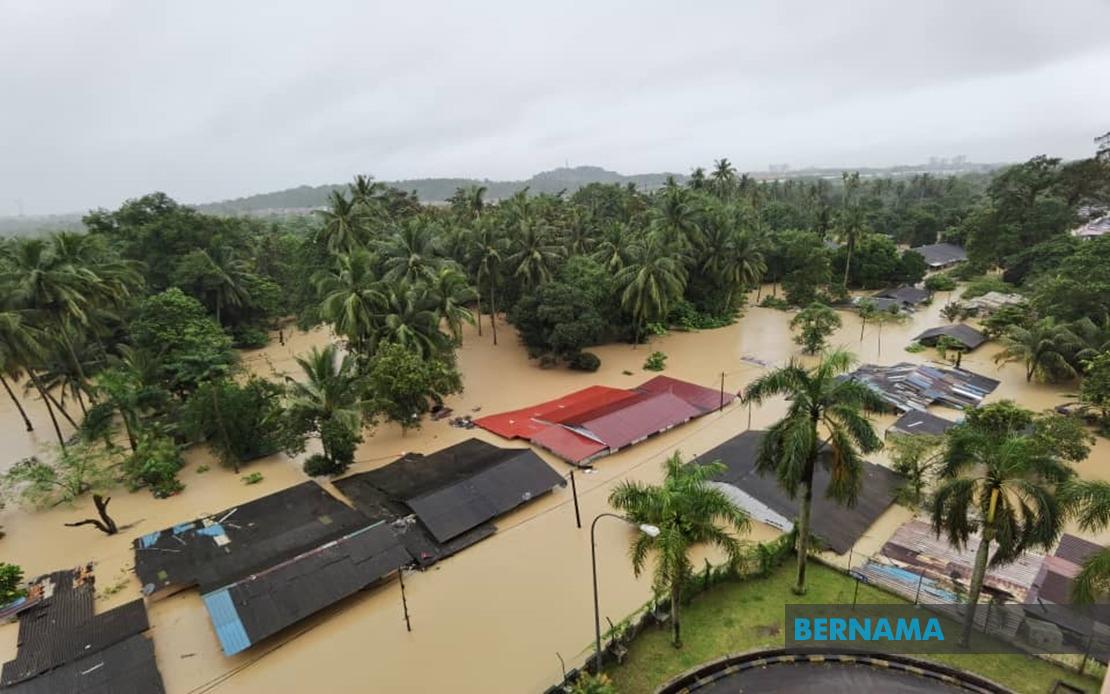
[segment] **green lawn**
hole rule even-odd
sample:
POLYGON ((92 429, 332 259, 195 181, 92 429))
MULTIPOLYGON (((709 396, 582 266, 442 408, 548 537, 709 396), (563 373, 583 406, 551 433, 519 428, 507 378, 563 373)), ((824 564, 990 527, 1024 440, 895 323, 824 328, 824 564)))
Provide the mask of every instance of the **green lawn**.
MULTIPOLYGON (((669 644, 669 630, 648 628, 632 643, 625 664, 607 669, 620 694, 650 693, 667 680, 700 664, 729 653, 783 645, 784 603, 801 602, 830 604, 852 602, 853 580, 822 565, 811 563, 808 573, 808 593, 800 598, 791 591, 794 567, 791 561, 766 578, 720 584, 694 599, 682 612, 684 647, 676 650, 669 644)), ((1054 682, 1060 678, 1091 692, 1098 692, 1099 682, 1032 657, 1013 655, 975 655, 937 654, 930 659, 977 673, 1019 692, 1048 693, 1054 682)), ((867 585, 860 585, 858 602, 866 604, 903 602, 898 598, 867 585)))

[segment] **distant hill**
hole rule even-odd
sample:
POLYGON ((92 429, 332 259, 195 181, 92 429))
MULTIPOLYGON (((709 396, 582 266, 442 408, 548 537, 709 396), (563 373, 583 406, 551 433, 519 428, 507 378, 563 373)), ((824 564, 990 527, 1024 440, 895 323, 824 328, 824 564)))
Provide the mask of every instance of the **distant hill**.
MULTIPOLYGON (((680 174, 657 173, 626 175, 593 166, 581 166, 570 168, 559 168, 537 174, 526 180, 512 181, 497 181, 485 179, 448 178, 411 179, 382 182, 406 192, 415 192, 422 202, 444 202, 459 188, 475 184, 487 187, 487 199, 494 201, 507 198, 527 187, 531 193, 557 193, 564 190, 570 193, 589 183, 605 183, 632 184, 643 189, 652 189, 662 186, 669 175, 681 182, 687 178, 680 174)), ((303 186, 224 201, 195 205, 198 210, 215 213, 243 213, 263 211, 300 210, 325 206, 327 197, 334 190, 345 189, 346 183, 315 186, 303 186)))

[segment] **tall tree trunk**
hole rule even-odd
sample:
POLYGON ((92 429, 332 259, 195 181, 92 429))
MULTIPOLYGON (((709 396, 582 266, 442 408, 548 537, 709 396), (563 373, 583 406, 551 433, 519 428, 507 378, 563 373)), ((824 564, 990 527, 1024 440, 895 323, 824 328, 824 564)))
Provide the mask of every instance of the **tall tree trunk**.
POLYGON ((812 483, 811 479, 803 484, 803 494, 797 529, 796 547, 797 557, 797 569, 796 584, 793 590, 796 595, 804 595, 806 591, 806 574, 809 544, 812 495, 812 483))
POLYGON ((847 251, 845 271, 844 275, 843 284, 844 289, 847 290, 847 286, 849 275, 850 264, 853 248, 853 244, 849 243, 847 251))
POLYGON ((878 322, 877 339, 877 357, 881 357, 881 335, 882 331, 883 321, 881 318, 878 322))
POLYGON ((979 599, 986 572, 989 554, 989 546, 994 536, 993 524, 998 500, 999 490, 993 489, 991 495, 987 515, 983 527, 979 546, 977 550, 969 589, 968 606, 961 637, 960 645, 966 647, 969 643, 979 599))
POLYGON ((493 337, 493 343, 496 347, 497 343, 497 327, 496 323, 497 317, 495 294, 495 281, 491 278, 490 300, 491 302, 491 321, 493 337))
MULTIPOLYGON (((810 455, 802 481, 803 491, 798 523, 796 527, 797 535, 795 548, 797 553, 797 571, 796 584, 793 589, 795 594, 804 595, 806 591, 806 574, 810 534, 812 497, 813 493, 813 478, 819 450, 815 449, 810 455)), ((817 425, 817 420, 815 416, 813 423, 815 430, 817 425)))
POLYGON ((2 374, 0 374, 0 382, 17 408, 24 422, 27 432, 33 431, 33 426, 19 400, 2 374))
MULTIPOLYGON (((57 410, 75 429, 79 428, 77 423, 65 408, 63 404, 53 397, 49 392, 50 391, 44 389, 43 391, 50 400, 50 401, 57 410)), ((64 388, 63 390, 63 399, 64 397, 64 388)))
POLYGON ((862 342, 864 338, 864 333, 866 325, 866 319, 861 316, 861 325, 860 342, 862 342))
POLYGON ((133 428, 132 427, 126 412, 121 407, 119 410, 132 453, 135 453, 137 448, 137 443, 133 428))
POLYGON ((672 581, 671 592, 671 614, 673 626, 672 629, 672 643, 675 648, 681 648, 682 644, 681 639, 679 613, 680 609, 679 607, 681 595, 680 593, 681 589, 680 585, 676 582, 672 581))
POLYGON ((58 319, 60 335, 69 355, 78 377, 78 388, 74 390, 83 414, 87 414, 80 392, 87 380, 84 370, 77 356, 74 348, 63 323, 60 318, 58 319))
POLYGON ((480 281, 476 283, 477 318, 478 337, 482 337, 482 322, 481 317, 482 315, 481 304, 480 281))
POLYGON ((29 370, 28 373, 33 383, 38 390, 43 399, 58 439, 59 443, 63 450, 66 448, 65 441, 60 429, 58 422, 52 407, 50 397, 35 374, 29 370))
POLYGON ((219 404, 219 390, 220 384, 217 382, 212 382, 212 400, 214 412, 223 442, 224 446, 224 455, 231 460, 234 473, 239 473, 240 469, 238 457, 232 451, 228 435, 219 404))
POLYGON ((110 497, 104 497, 98 494, 93 494, 93 501, 100 519, 87 519, 77 522, 64 524, 68 527, 76 527, 86 525, 92 525, 102 532, 108 535, 113 535, 118 533, 118 527, 114 520, 107 513, 107 506, 110 501, 110 497))

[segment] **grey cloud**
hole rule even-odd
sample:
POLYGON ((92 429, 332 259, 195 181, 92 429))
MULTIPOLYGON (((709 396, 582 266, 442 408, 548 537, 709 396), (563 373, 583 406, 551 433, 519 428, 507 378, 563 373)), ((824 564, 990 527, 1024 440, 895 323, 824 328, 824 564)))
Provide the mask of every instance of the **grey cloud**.
POLYGON ((1092 28, 1110 23, 1110 5, 1099 0, 896 3, 866 0, 831 2, 567 2, 538 5, 515 2, 214 2, 173 3, 39 0, 0 4, 0 215, 13 212, 18 198, 29 212, 59 212, 114 204, 157 188, 186 201, 205 201, 305 183, 339 182, 360 171, 385 179, 426 176, 522 177, 569 160, 631 172, 688 169, 726 155, 742 169, 762 169, 768 164, 881 165, 963 153, 976 160, 1016 160, 1042 152, 1068 157, 1089 155, 1092 137, 1109 127, 1110 92, 1101 87, 1110 71, 1110 49, 1092 28))

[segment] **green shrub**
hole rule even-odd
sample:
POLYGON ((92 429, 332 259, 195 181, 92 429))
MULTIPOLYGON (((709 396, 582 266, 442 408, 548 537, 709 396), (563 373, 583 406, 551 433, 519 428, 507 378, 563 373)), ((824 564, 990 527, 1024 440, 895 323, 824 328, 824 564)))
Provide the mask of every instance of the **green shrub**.
POLYGON ((313 454, 306 459, 303 464, 303 471, 308 475, 312 477, 331 475, 338 474, 344 470, 346 466, 339 466, 322 454, 313 454))
POLYGON ((971 299, 982 296, 992 291, 1003 293, 1014 293, 1014 287, 997 276, 982 276, 970 280, 962 295, 962 299, 971 299))
POLYGON ((616 690, 609 677, 605 673, 595 674, 582 672, 574 682, 570 690, 571 694, 616 694, 616 690))
POLYGON ((267 345, 269 341, 269 336, 266 331, 256 327, 250 326, 242 326, 235 330, 233 334, 233 346, 242 349, 255 349, 263 347, 267 345))
POLYGON ((759 305, 762 307, 780 310, 787 310, 791 308, 791 304, 784 299, 779 297, 768 295, 763 298, 759 305))
POLYGON ((179 448, 172 438, 155 433, 145 432, 139 436, 135 452, 124 461, 123 466, 124 479, 133 491, 143 487, 148 487, 156 498, 164 498, 180 492, 185 486, 175 477, 184 464, 179 448))
POLYGON ((912 342, 904 348, 906 352, 913 353, 918 353, 923 352, 927 347, 919 342, 915 341, 912 342))
POLYGON ((583 351, 575 353, 568 358, 568 367, 575 370, 590 372, 595 372, 599 369, 601 362, 600 358, 596 355, 592 353, 583 351))
POLYGON ((251 485, 259 483, 264 479, 263 475, 259 472, 253 472, 241 478, 245 485, 251 485))
POLYGON ((23 571, 19 566, 12 564, 4 563, 0 563, 0 606, 5 605, 25 595, 27 591, 22 587, 23 575, 23 571))
POLYGON ((935 274, 926 278, 924 282, 924 288, 930 292, 949 291, 956 289, 957 283, 952 277, 946 274, 935 274))
POLYGON ((660 351, 656 351, 647 357, 643 366, 643 369, 657 372, 665 370, 665 363, 667 359, 667 355, 660 351))

